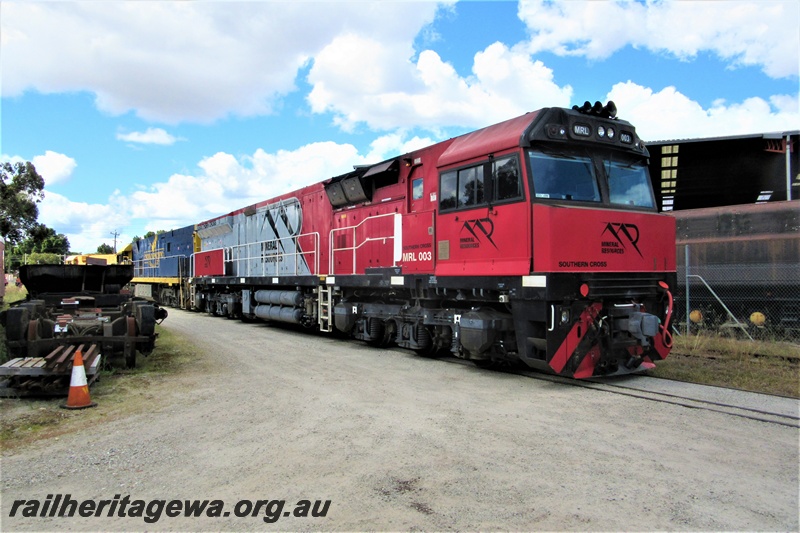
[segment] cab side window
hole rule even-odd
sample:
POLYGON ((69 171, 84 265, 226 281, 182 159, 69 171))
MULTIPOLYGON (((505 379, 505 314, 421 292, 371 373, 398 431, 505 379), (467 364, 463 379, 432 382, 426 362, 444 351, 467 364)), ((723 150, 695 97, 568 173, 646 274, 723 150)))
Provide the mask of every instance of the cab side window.
POLYGON ((446 210, 468 208, 488 205, 495 202, 505 202, 521 199, 523 195, 518 159, 515 155, 492 159, 483 163, 443 173, 440 178, 440 210, 446 210))
POLYGON ((457 208, 466 207, 479 205, 484 203, 484 184, 483 165, 476 167, 471 167, 458 171, 458 201, 457 208))
POLYGON ((494 200, 499 201, 510 200, 522 197, 522 190, 518 163, 516 157, 505 157, 492 161, 492 174, 494 185, 494 200))
POLYGON ((455 208, 457 205, 457 171, 451 171, 441 175, 440 200, 440 208, 442 210, 455 208))
POLYGON ((423 178, 417 178, 412 181, 412 195, 414 200, 418 200, 422 198, 424 189, 423 184, 423 178))

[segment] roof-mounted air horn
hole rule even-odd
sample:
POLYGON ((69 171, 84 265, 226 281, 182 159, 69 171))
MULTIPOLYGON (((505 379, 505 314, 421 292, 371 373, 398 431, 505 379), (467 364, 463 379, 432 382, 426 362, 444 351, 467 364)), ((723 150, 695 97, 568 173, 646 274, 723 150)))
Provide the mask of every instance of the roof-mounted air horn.
POLYGON ((613 101, 609 101, 604 107, 600 101, 596 101, 594 105, 587 101, 581 106, 574 105, 572 109, 586 115, 592 115, 604 118, 612 119, 616 118, 617 108, 613 101))

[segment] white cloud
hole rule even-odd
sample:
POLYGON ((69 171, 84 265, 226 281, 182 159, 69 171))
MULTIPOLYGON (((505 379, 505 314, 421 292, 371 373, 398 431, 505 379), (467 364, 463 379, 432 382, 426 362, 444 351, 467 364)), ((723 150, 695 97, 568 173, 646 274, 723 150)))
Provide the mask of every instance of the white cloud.
POLYGON ((407 131, 399 131, 394 133, 388 134, 377 138, 370 143, 370 152, 365 158, 366 162, 370 163, 374 163, 382 161, 434 144, 436 141, 428 137, 422 138, 415 136, 409 139, 407 131))
MULTIPOLYGON (((143 119, 172 123, 183 121, 209 122, 231 114, 245 116, 271 113, 277 99, 295 89, 294 82, 299 68, 338 35, 353 33, 386 41, 411 42, 423 27, 433 21, 439 4, 431 2, 322 2, 311 4, 304 2, 106 2, 80 1, 72 2, 4 2, 0 30, 3 52, 3 97, 17 95, 30 88, 43 92, 89 91, 95 94, 98 108, 114 115, 134 110, 143 119)), ((354 77, 364 72, 347 72, 354 77)))
POLYGON ((312 110, 317 113, 331 112, 336 115, 336 121, 344 130, 352 130, 361 122, 376 130, 418 127, 434 128, 445 125, 477 128, 547 106, 568 106, 573 92, 570 86, 560 86, 554 82, 553 72, 539 61, 532 61, 527 53, 511 49, 501 43, 495 43, 475 55, 471 77, 462 77, 434 51, 427 50, 420 53, 416 63, 411 62, 412 52, 409 46, 392 46, 377 40, 348 35, 335 40, 317 55, 307 78, 314 87, 307 98, 312 110), (341 72, 357 72, 356 78, 342 76, 341 72))
POLYGON ((668 87, 657 92, 629 81, 615 85, 606 97, 618 103, 620 118, 627 120, 635 126, 640 137, 649 141, 683 138, 699 138, 715 136, 726 136, 781 131, 795 130, 800 122, 800 110, 797 96, 775 96, 769 102, 756 96, 737 103, 727 103, 719 99, 706 109, 681 93, 674 87, 668 87))
POLYGON ((25 159, 17 155, 0 154, 0 162, 8 162, 13 165, 19 163, 25 163, 26 161, 25 159))
POLYGON ((171 145, 178 141, 183 139, 175 137, 164 130, 164 129, 152 127, 143 132, 117 133, 116 139, 128 142, 144 144, 171 145))
POLYGON ((46 186, 50 186, 56 183, 65 181, 69 179, 77 165, 76 160, 64 154, 48 150, 42 155, 38 155, 32 158, 32 162, 38 173, 44 178, 46 186))
MULTIPOLYGON (((198 162, 198 172, 191 174, 173 174, 166 179, 127 195, 115 190, 106 203, 90 203, 72 200, 45 187, 45 197, 39 205, 39 221, 68 237, 72 251, 94 252, 101 243, 112 244, 112 231, 120 231, 118 246, 126 245, 136 234, 142 235, 149 230, 172 229, 196 223, 306 186, 352 170, 354 166, 377 162, 384 158, 384 152, 400 148, 408 149, 421 143, 429 144, 429 140, 416 137, 407 140, 405 134, 392 134, 374 142, 368 155, 364 156, 352 145, 329 142, 310 143, 293 150, 280 150, 272 154, 258 148, 252 155, 238 157, 221 151, 198 162)), ((52 162, 58 159, 49 152, 44 156, 38 156, 33 159, 52 162)), ((22 157, 2 155, 4 161, 23 162, 22 157)))
POLYGON ((764 1, 684 1, 610 2, 606 1, 584 2, 552 2, 544 0, 520 0, 518 15, 532 34, 529 45, 529 52, 550 51, 560 55, 578 55, 593 59, 605 59, 624 46, 643 47, 655 52, 666 52, 682 59, 689 59, 704 51, 712 52, 733 66, 758 66, 769 76, 775 78, 798 76, 800 44, 800 2, 784 0, 764 1))
MULTIPOLYGON (((64 196, 46 189, 44 198, 39 205, 39 222, 54 229, 58 233, 65 234, 69 240, 71 251, 90 253, 94 253, 99 245, 103 243, 113 244, 113 238, 111 232, 124 229, 128 224, 130 220, 121 197, 111 197, 108 204, 91 204, 73 201, 64 196)), ((123 232, 117 239, 118 249, 131 240, 133 236, 123 232)))
POLYGON ((273 154, 258 148, 252 155, 237 157, 221 151, 198 162, 198 172, 191 174, 173 174, 167 179, 127 195, 115 191, 107 205, 91 205, 70 201, 62 196, 48 192, 42 206, 41 220, 70 237, 70 242, 89 243, 81 248, 95 250, 113 228, 126 229, 125 238, 131 238, 135 232, 141 235, 148 230, 171 229, 203 221, 233 210, 308 186, 352 170, 354 166, 374 163, 419 147, 431 144, 432 140, 408 136, 404 131, 377 138, 371 145, 369 153, 363 156, 353 145, 330 142, 311 143, 292 150, 279 150, 273 154))
POLYGON ((307 144, 291 151, 281 150, 271 154, 259 148, 251 155, 238 158, 228 153, 220 152, 200 161, 197 174, 174 174, 166 180, 116 200, 125 206, 131 220, 147 220, 149 229, 169 229, 199 222, 248 205, 289 192, 351 170, 354 165, 369 163, 352 145, 329 142, 307 144))

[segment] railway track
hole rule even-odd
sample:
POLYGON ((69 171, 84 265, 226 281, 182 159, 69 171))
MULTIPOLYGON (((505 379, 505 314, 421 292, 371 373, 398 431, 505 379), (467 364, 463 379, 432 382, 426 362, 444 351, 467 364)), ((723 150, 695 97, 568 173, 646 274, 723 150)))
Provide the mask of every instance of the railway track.
MULTIPOLYGON (((800 403, 796 399, 712 386, 694 384, 641 375, 631 375, 585 380, 576 380, 559 376, 538 373, 527 369, 503 369, 502 372, 523 376, 533 379, 589 389, 694 409, 699 409, 794 428, 800 428, 800 403)), ((453 357, 443 357, 442 360, 452 363, 473 366, 471 362, 453 357)))
MULTIPOLYGON (((800 353, 777 354, 771 353, 763 353, 755 352, 746 354, 746 355, 755 359, 773 360, 784 361, 795 365, 800 364, 800 353)), ((699 354, 673 350, 670 355, 675 356, 689 357, 709 359, 725 359, 730 357, 726 353, 719 351, 710 351, 706 354, 702 355, 699 354)))

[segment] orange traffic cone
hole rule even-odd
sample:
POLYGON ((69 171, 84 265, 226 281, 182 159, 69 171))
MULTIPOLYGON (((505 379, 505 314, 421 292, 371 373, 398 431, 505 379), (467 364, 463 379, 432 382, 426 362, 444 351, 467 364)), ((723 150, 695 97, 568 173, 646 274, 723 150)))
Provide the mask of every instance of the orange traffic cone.
POLYGON ((59 406, 66 409, 82 409, 96 406, 97 404, 91 401, 83 361, 81 350, 76 350, 74 358, 69 392, 66 404, 59 406))

